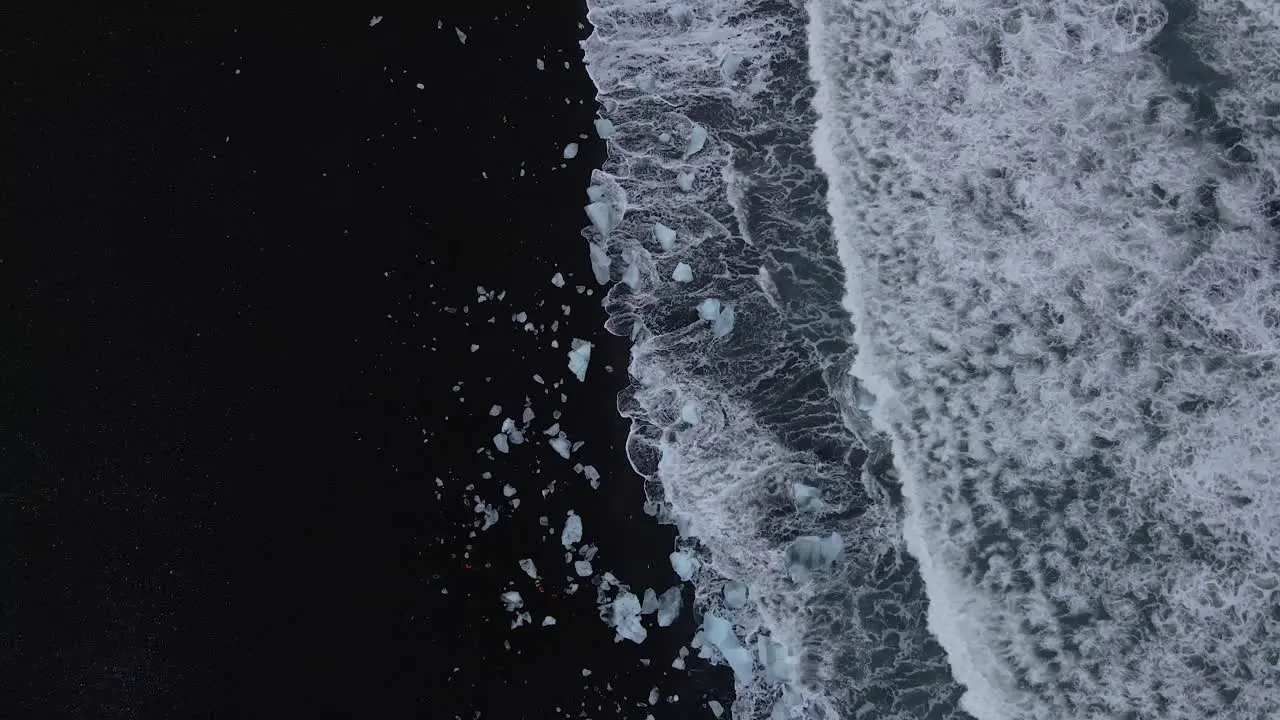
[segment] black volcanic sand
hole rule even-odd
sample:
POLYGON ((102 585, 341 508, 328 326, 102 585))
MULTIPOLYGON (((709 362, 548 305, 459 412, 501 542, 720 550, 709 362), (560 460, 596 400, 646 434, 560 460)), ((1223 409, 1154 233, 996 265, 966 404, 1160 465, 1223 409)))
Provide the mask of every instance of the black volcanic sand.
POLYGON ((731 675, 691 656, 687 672, 669 666, 697 627, 687 605, 676 627, 651 630, 644 645, 620 642, 599 618, 590 577, 573 595, 559 534, 569 508, 581 515, 597 575, 609 570, 637 594, 677 583, 667 561, 674 532, 642 513, 642 482, 626 464, 615 394, 626 385, 627 345, 606 333, 583 238, 585 189, 605 150, 590 128, 596 106, 576 42, 587 35, 583 7, 472 7, 450 15, 392 13, 371 28, 369 13, 332 13, 320 3, 300 12, 173 9, 88 14, 45 3, 6 17, 0 42, 9 70, 3 100, 9 160, 0 165, 0 293, 0 533, 4 533, 0 593, 0 716, 19 718, 556 718, 710 718, 706 699, 731 703, 731 675), (503 417, 519 419, 527 395, 536 414, 526 442, 502 456, 491 443, 503 417), (597 342, 585 384, 570 376, 565 355, 573 336, 597 342), (545 443, 555 409, 570 440, 586 442, 567 462, 545 443), (514 630, 498 596, 509 588, 521 592, 533 623, 514 630), (593 465, 604 475, 598 491, 570 469, 575 461, 593 465), (498 524, 481 533, 477 500, 499 507, 498 524), (679 701, 642 707, 651 686, 679 701), (543 575, 536 585, 516 564, 532 557, 543 575), (576 160, 560 159, 569 141, 582 143, 576 160), (477 285, 506 295, 477 303, 477 285), (518 490, 518 510, 501 493, 508 483, 518 490))

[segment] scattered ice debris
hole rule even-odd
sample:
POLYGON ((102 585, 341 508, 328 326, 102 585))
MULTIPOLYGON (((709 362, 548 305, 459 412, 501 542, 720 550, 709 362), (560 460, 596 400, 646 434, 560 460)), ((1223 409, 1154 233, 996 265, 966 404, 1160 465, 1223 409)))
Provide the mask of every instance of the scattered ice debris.
POLYGON ((692 400, 685 403, 681 410, 680 416, 682 420, 692 425, 697 425, 700 421, 700 415, 696 405, 692 400))
POLYGON ((552 616, 546 616, 542 622, 542 626, 550 626, 556 624, 556 619, 552 616))
POLYGON ((691 268, 687 263, 679 262, 673 272, 672 277, 673 281, 684 283, 693 281, 693 276, 691 268))
POLYGON ((591 343, 573 337, 571 345, 573 349, 568 354, 568 366, 580 382, 584 381, 588 366, 592 347, 591 343))
POLYGON ((579 148, 577 143, 568 143, 563 150, 563 155, 564 159, 573 159, 578 153, 579 148))
POLYGON ((589 481, 590 486, 594 489, 599 487, 600 474, 593 466, 588 465, 583 468, 584 477, 589 481))
POLYGON ((670 626, 678 618, 682 604, 680 585, 669 588, 658 598, 657 621, 660 627, 670 626))
POLYGON ((598 551, 598 548, 594 545, 588 544, 581 547, 579 551, 583 560, 590 561, 592 560, 598 551))
POLYGON ((658 596, 652 588, 649 588, 644 591, 641 613, 645 615, 651 614, 657 611, 659 606, 658 601, 658 596))
POLYGON ((612 607, 612 624, 617 632, 615 643, 626 638, 638 644, 643 642, 647 636, 647 632, 640 622, 640 601, 632 592, 621 592, 613 602, 612 607))
POLYGON ((714 700, 708 701, 708 705, 715 717, 719 718, 723 715, 724 709, 722 704, 714 700))
POLYGON ((493 443, 498 451, 502 453, 509 453, 508 439, 505 434, 500 433, 493 436, 493 443))
POLYGON ((370 18, 369 23, 369 27, 375 26, 381 22, 384 16, 379 15, 375 15, 370 18))
POLYGON ((594 276, 598 284, 603 285, 607 284, 609 280, 609 270, 612 261, 608 256, 604 248, 596 243, 592 242, 589 246, 591 268, 594 276))
POLYGON ((723 594, 726 607, 733 609, 739 609, 745 606, 749 595, 749 590, 747 585, 738 581, 728 581, 723 588, 723 594))
POLYGON ((489 411, 489 415, 495 417, 501 414, 502 410, 501 406, 496 404, 491 407, 489 411))
POLYGON ((590 562, 581 560, 574 563, 574 569, 576 574, 580 577, 588 577, 594 572, 590 562))
POLYGON ((570 443, 565 437, 557 437, 547 441, 559 455, 566 459, 570 459, 571 447, 570 443))
POLYGON ((674 551, 669 556, 672 567, 682 581, 689 581, 696 572, 699 567, 700 563, 696 558, 689 554, 681 551, 674 551))
POLYGON ((596 118, 593 122, 598 137, 602 139, 606 139, 615 133, 615 126, 610 120, 603 118, 596 118))
POLYGON ((655 238, 664 251, 669 251, 673 249, 677 236, 676 231, 660 222, 654 224, 653 231, 655 238))
POLYGON ((750 652, 742 646, 729 621, 713 614, 705 614, 703 621, 703 628, 706 634, 706 640, 717 648, 733 670, 736 677, 740 680, 746 682, 751 680, 753 673, 753 661, 750 652))
POLYGON ((551 282, 554 286, 559 288, 564 286, 565 282, 562 273, 558 272, 552 276, 551 282))
POLYGON ((561 542, 564 547, 569 548, 582 539, 583 529, 580 517, 570 511, 567 517, 566 522, 561 534, 561 542))
POLYGON ((614 220, 612 209, 608 203, 601 200, 597 200, 585 206, 584 210, 592 224, 600 235, 607 236, 612 229, 614 220))
POLYGON ((813 572, 828 569, 840 555, 843 549, 843 541, 838 533, 834 532, 826 538, 820 538, 816 536, 802 536, 793 541, 786 551, 791 577, 797 581, 803 581, 813 572))
POLYGON ((541 71, 545 69, 545 65, 543 59, 540 58, 536 59, 536 68, 541 71))
POLYGON ((689 137, 683 157, 687 160, 693 155, 700 151, 705 145, 708 135, 706 128, 700 124, 694 123, 689 137))
POLYGON ((509 591, 502 593, 501 598, 504 604, 506 611, 510 612, 518 609, 523 606, 523 600, 519 592, 515 591, 509 591))
POLYGON ((802 513, 807 512, 813 512, 822 508, 824 504, 820 497, 820 493, 818 488, 800 483, 794 483, 792 487, 794 500, 797 511, 802 513))
POLYGON ((692 192, 695 177, 693 173, 689 172, 680 172, 677 176, 677 185, 683 192, 688 193, 692 192))
POLYGON ((480 529, 484 532, 498 522, 499 516, 496 508, 481 501, 477 498, 477 503, 474 509, 475 513, 482 513, 484 517, 482 525, 480 529))
POLYGON ((458 38, 461 43, 465 45, 467 39, 467 35, 460 29, 455 26, 455 31, 458 38))
POLYGON ((532 579, 537 579, 537 571, 536 566, 533 560, 528 558, 519 560, 519 567, 532 579))

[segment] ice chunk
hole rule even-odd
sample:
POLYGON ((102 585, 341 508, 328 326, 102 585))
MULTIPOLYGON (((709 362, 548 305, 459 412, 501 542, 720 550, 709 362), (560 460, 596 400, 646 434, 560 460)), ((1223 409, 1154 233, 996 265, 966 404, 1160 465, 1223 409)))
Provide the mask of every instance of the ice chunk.
POLYGON ((647 93, 656 93, 656 79, 651 73, 637 78, 636 82, 636 86, 643 91, 647 93))
POLYGON ((503 495, 508 498, 512 497, 517 494, 517 489, 509 484, 504 484, 503 489, 503 495))
POLYGON ((575 573, 580 577, 587 577, 592 574, 593 570, 591 563, 587 561, 578 560, 574 564, 575 573))
POLYGON ((558 272, 553 275, 551 280, 552 284, 557 287, 563 287, 565 283, 562 273, 558 272))
POLYGON ((726 606, 731 609, 739 609, 745 606, 748 599, 749 592, 747 584, 737 581, 728 581, 723 588, 723 594, 726 606))
POLYGON ((531 578, 537 580, 537 571, 536 566, 533 560, 528 558, 519 560, 519 567, 531 578))
POLYGON ((598 118, 594 120, 594 126, 597 134, 601 139, 605 139, 611 136, 615 131, 615 126, 610 120, 603 118, 598 118))
POLYGON ((669 251, 673 249, 677 235, 675 231, 662 223, 655 223, 653 230, 654 236, 664 251, 669 251))
POLYGON ((509 451, 507 435, 500 433, 493 436, 493 443, 498 451, 504 453, 508 453, 509 451))
POLYGON ((564 547, 569 548, 582 539, 583 531, 582 523, 580 517, 570 511, 561 534, 561 542, 564 547))
POLYGON ((686 160, 701 150, 705 145, 708 135, 707 130, 700 124, 694 123, 686 145, 685 151, 683 156, 686 160))
POLYGON ((609 269, 611 264, 611 260, 608 256, 604 248, 596 243, 590 243, 590 261, 593 274, 598 284, 603 285, 608 283, 609 279, 609 269))
POLYGON ((820 491, 815 487, 799 483, 794 483, 792 488, 795 505, 798 512, 812 512, 818 510, 823 507, 824 503, 820 498, 820 491))
POLYGON ((384 16, 378 15, 373 15, 369 21, 369 26, 371 27, 375 26, 381 22, 384 16))
POLYGON ((708 298, 698 305, 697 309, 700 317, 705 320, 711 321, 715 321, 721 313, 721 303, 718 299, 708 298))
POLYGON ((568 354, 568 366, 580 382, 585 380, 585 376, 587 371, 591 353, 592 344, 574 337, 571 344, 573 349, 568 354))
POLYGON ((490 408, 489 413, 490 416, 495 417, 501 414, 502 410, 501 406, 495 404, 490 408))
POLYGON ((674 570, 683 582, 691 579, 699 567, 700 563, 696 558, 689 554, 681 551, 674 551, 669 556, 670 562, 674 570))
POLYGON ((697 425, 700 421, 700 416, 696 404, 691 401, 684 404, 681 410, 680 416, 682 420, 692 425, 697 425))
POLYGON ((556 624, 556 619, 552 616, 546 616, 542 622, 542 626, 551 626, 556 624))
POLYGON ((513 591, 509 591, 502 593, 501 598, 507 611, 513 611, 523 606, 523 601, 519 592, 513 591))
POLYGON ((875 395, 859 386, 856 393, 856 401, 858 409, 863 412, 869 412, 874 406, 876 402, 875 395))
POLYGON ((713 323, 712 328, 713 335, 718 338, 726 337, 733 330, 735 319, 734 307, 730 305, 725 307, 713 323))
POLYGON ((608 203, 601 200, 597 200, 588 204, 584 207, 584 211, 597 231, 603 236, 607 236, 613 227, 613 213, 612 209, 608 203))
POLYGON ((640 277, 638 268, 632 260, 628 265, 622 276, 622 282, 633 289, 638 286, 640 277))
POLYGON ((793 541, 786 552, 793 578, 800 579, 807 577, 810 572, 828 569, 842 553, 843 541, 839 534, 834 532, 826 538, 820 538, 816 536, 802 536, 793 541))
POLYGON ((615 642, 621 639, 628 639, 638 644, 643 642, 647 636, 647 632, 640 622, 640 601, 632 592, 623 592, 612 603, 612 624, 618 633, 615 642))
POLYGON ((522 423, 527 425, 529 423, 535 418, 535 413, 531 408, 527 407, 523 410, 522 419, 522 423))
POLYGON ((461 43, 465 45, 467 39, 467 35, 460 29, 455 26, 455 31, 458 38, 461 43))
POLYGON ((647 699, 650 706, 656 706, 660 698, 660 694, 657 687, 653 687, 650 692, 647 699))
POLYGON ((677 176, 677 185, 682 191, 687 193, 692 192, 695 177, 693 173, 689 172, 680 172, 677 176))
POLYGON ((716 719, 719 718, 723 715, 724 710, 723 705, 715 700, 708 701, 708 705, 716 719))
POLYGON ((670 144, 672 138, 670 133, 664 132, 659 134, 658 139, 660 143, 666 144, 670 144))
POLYGON ((602 186, 592 185, 587 188, 587 194, 590 202, 600 201, 605 195, 605 190, 602 186))
POLYGON ((598 481, 601 477, 598 471, 591 465, 588 465, 583 468, 584 477, 589 481, 598 481))
POLYGON ((679 262, 672 274, 672 279, 677 282, 685 283, 693 281, 693 274, 690 266, 683 262, 679 262))
POLYGON ((542 58, 537 58, 535 62, 537 69, 541 71, 545 69, 545 64, 542 58))
POLYGON ((751 655, 741 644, 733 629, 732 624, 725 619, 712 614, 705 614, 703 621, 703 628, 706 634, 706 639, 720 651, 738 679, 745 682, 750 681, 752 677, 754 664, 751 655))
POLYGON ((566 159, 573 159, 578 153, 578 143, 568 143, 563 151, 563 157, 566 159))
POLYGON ((644 592, 641 613, 646 615, 654 613, 659 608, 658 598, 655 592, 652 588, 647 588, 644 592))
POLYGON ((561 437, 557 437, 548 441, 555 451, 564 458, 569 459, 571 450, 571 446, 568 439, 561 437))
POLYGON ((667 14, 678 27, 683 28, 687 28, 693 23, 693 11, 686 5, 682 3, 678 3, 673 5, 667 10, 667 14))
POLYGON ((668 627, 678 618, 682 605, 681 590, 679 585, 670 588, 658 598, 657 620, 659 627, 668 627))

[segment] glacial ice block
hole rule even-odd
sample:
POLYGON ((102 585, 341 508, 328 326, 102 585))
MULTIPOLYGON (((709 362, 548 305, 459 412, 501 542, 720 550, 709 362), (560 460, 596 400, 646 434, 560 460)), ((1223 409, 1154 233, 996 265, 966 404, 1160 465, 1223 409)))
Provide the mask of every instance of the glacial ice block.
POLYGON ((597 200, 584 207, 584 210, 592 224, 601 236, 607 236, 613 227, 613 215, 612 210, 608 203, 601 200, 597 200))
POLYGON ((506 435, 500 433, 493 436, 493 444, 499 452, 505 453, 509 453, 508 439, 506 435))
POLYGON ((582 523, 580 517, 570 511, 561 534, 561 542, 564 547, 569 548, 582 539, 583 531, 582 523))
POLYGON ((705 145, 708 135, 706 128, 700 124, 694 122, 683 156, 686 160, 701 150, 705 145))
POLYGON ((687 264, 683 262, 679 262, 673 272, 672 277, 673 281, 684 283, 691 282, 693 278, 691 267, 687 264))
POLYGON ((603 118, 598 118, 594 120, 594 125, 597 135, 602 139, 606 139, 615 133, 615 126, 610 120, 603 118))
POLYGON ((712 329, 714 337, 721 338, 727 336, 732 330, 734 326, 735 316, 734 307, 731 305, 725 307, 713 323, 712 329))
POLYGON ((563 150, 563 155, 564 159, 573 159, 578 153, 579 147, 577 143, 568 143, 563 150))
POLYGON ((752 679, 754 665, 751 653, 744 648, 736 635, 730 622, 713 614, 704 615, 703 626, 707 640, 717 648, 733 670, 736 677, 745 682, 752 679))
POLYGON ((698 312, 700 317, 705 320, 714 321, 718 318, 721 312, 721 303, 718 299, 708 298, 698 305, 698 312))
POLYGON ((662 223, 659 222, 654 224, 653 232, 656 239, 664 251, 669 251, 673 249, 677 235, 675 231, 662 223))
POLYGON ((626 638, 640 645, 645 639, 648 633, 640 622, 640 601, 633 593, 623 591, 612 603, 612 624, 615 628, 618 636, 615 641, 626 638))
POLYGON ((589 245, 591 269, 598 284, 603 285, 607 284, 609 280, 611 261, 603 247, 594 242, 589 245))
POLYGON ((674 570, 683 582, 691 579, 698 568, 700 564, 698 560, 690 554, 676 550, 669 555, 670 562, 674 570))
POLYGON ((568 366, 580 382, 585 380, 585 376, 587 371, 592 349, 591 343, 574 338, 571 343, 573 348, 568 354, 568 366))
POLYGON ((678 618, 682 605, 681 590, 679 585, 670 588, 658 598, 657 619, 659 627, 668 627, 678 618))
POLYGON ((652 588, 647 588, 644 592, 641 613, 646 615, 651 614, 657 611, 659 607, 658 596, 652 588))

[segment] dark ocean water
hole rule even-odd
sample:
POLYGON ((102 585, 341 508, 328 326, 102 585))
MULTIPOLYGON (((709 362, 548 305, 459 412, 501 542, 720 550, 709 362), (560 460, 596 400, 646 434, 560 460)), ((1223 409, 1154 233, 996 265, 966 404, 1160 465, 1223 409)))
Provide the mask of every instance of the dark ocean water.
POLYGON ((641 483, 626 464, 615 395, 625 384, 626 344, 606 334, 596 288, 578 232, 588 175, 604 151, 591 132, 594 90, 581 67, 581 6, 384 10, 381 22, 356 12, 114 7, 94 14, 33 7, 5 20, 0 46, 13 72, 0 96, 11 152, 0 183, 0 332, 0 533, 4 534, 0 614, 0 716, 33 718, 394 717, 702 717, 709 697, 729 704, 725 672, 690 657, 688 674, 669 667, 693 628, 689 606, 675 628, 651 631, 645 645, 619 644, 597 614, 594 587, 565 563, 558 533, 570 508, 582 517, 597 574, 609 569, 639 591, 677 583, 666 559, 673 533, 642 513, 641 483), (536 414, 526 445, 494 453, 495 403, 516 419, 527 401, 536 414), (573 336, 597 343, 585 384, 571 378, 565 356, 573 336), (558 410, 563 430, 586 445, 564 462, 541 434, 558 410), (499 594, 519 590, 534 622, 513 630, 499 594), (571 468, 590 463, 603 475, 597 491, 571 468), (499 508, 498 523, 484 531, 477 501, 499 508), (651 687, 680 700, 643 710, 651 687), (517 567, 519 558, 534 559, 543 576, 536 584, 517 567), (576 160, 560 158, 571 140, 583 146, 576 160), (518 509, 502 493, 505 483, 517 488, 518 509), (495 294, 479 304, 477 285, 495 294))

